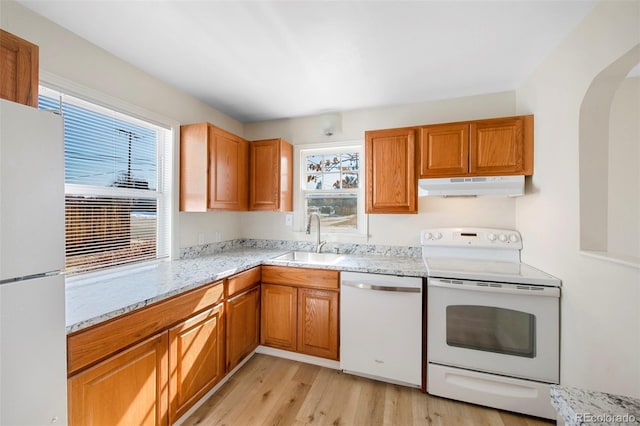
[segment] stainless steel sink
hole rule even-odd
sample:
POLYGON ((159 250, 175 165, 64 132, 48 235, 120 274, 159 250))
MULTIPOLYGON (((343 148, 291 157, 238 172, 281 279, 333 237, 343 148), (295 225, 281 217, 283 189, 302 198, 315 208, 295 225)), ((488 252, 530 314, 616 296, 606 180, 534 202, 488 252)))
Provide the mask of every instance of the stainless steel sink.
POLYGON ((338 262, 343 259, 343 255, 331 253, 327 253, 305 252, 293 251, 274 258, 273 260, 279 260, 283 261, 304 263, 327 264, 334 264, 338 262))

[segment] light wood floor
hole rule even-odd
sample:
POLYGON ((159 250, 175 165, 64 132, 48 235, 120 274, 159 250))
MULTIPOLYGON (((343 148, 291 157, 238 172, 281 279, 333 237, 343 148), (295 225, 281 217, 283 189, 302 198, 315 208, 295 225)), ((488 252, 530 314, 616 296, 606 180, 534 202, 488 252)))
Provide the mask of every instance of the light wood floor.
POLYGON ((203 425, 250 426, 255 425, 355 425, 372 426, 436 425, 545 426, 556 424, 539 419, 453 401, 424 394, 418 390, 384 383, 347 374, 334 370, 259 354, 257 354, 191 416, 182 424, 186 426, 203 425))

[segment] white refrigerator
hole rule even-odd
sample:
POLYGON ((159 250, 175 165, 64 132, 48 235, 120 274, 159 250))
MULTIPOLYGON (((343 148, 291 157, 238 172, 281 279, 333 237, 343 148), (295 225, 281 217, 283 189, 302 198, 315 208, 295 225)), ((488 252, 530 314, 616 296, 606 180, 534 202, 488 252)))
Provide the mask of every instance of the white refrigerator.
POLYGON ((64 265, 64 149, 62 116, 0 99, 0 425, 43 425, 67 423, 65 304, 64 279, 60 272, 64 265))

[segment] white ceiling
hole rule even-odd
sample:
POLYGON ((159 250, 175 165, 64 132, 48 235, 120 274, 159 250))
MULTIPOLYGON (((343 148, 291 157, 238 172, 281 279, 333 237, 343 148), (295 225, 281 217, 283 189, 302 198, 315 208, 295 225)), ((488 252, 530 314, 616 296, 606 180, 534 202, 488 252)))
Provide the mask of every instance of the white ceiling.
POLYGON ((516 89, 595 5, 596 1, 523 1, 252 1, 26 1, 22 4, 150 74, 196 97, 242 122, 249 122, 417 102, 516 89))

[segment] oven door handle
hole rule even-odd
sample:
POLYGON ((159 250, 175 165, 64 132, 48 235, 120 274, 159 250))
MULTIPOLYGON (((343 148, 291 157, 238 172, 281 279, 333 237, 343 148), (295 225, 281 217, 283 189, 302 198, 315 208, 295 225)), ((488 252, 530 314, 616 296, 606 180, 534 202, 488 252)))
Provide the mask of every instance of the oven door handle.
POLYGON ((451 280, 441 280, 431 278, 428 282, 428 287, 435 287, 465 291, 470 291, 499 294, 511 294, 523 296, 555 297, 560 298, 560 289, 556 287, 552 287, 521 285, 511 285, 503 287, 497 287, 488 285, 477 285, 474 281, 451 280))
POLYGON ((391 286, 372 284, 368 284, 356 282, 348 281, 342 281, 341 285, 355 288, 360 289, 379 291, 393 292, 416 293, 421 293, 421 288, 417 287, 405 287, 391 286))

